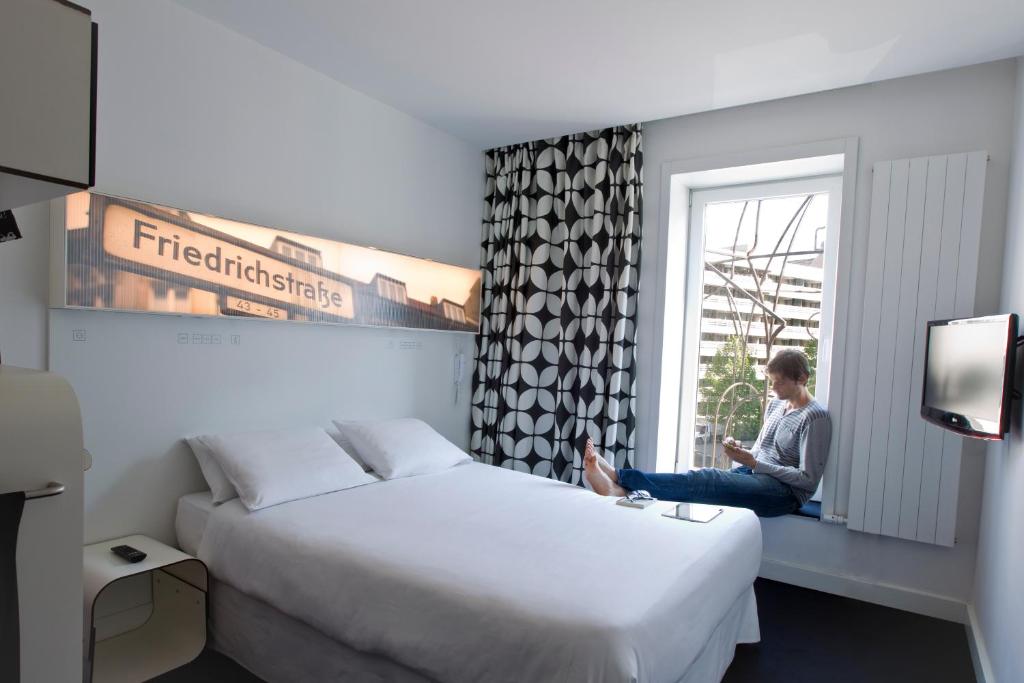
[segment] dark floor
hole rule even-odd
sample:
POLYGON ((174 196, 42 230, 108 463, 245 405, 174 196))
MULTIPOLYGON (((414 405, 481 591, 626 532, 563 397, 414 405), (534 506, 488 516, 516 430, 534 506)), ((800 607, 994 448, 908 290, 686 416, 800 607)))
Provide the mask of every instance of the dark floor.
POLYGON ((758 578, 755 584, 762 641, 756 645, 739 645, 732 663, 722 683, 962 683, 975 681, 964 625, 758 578))
MULTIPOLYGON (((759 579, 755 583, 762 640, 758 645, 740 645, 722 683, 973 683, 975 680, 964 625, 931 618, 776 582, 759 579)), ((259 679, 219 653, 207 649, 195 662, 152 680, 160 683, 260 683, 259 679)))

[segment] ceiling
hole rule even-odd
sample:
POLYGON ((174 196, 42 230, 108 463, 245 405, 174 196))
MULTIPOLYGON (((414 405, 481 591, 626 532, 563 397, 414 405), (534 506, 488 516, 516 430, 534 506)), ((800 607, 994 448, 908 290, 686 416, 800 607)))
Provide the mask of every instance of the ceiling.
POLYGON ((174 0, 180 4, 351 87, 482 148, 624 123, 657 119, 966 65, 1024 54, 1024 0, 727 0, 698 2, 682 0, 287 0, 174 0))

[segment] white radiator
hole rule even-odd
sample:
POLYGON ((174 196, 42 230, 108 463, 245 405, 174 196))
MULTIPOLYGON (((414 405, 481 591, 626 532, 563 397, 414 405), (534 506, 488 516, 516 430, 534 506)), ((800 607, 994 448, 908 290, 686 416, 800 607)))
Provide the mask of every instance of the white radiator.
POLYGON ((852 455, 848 524, 849 529, 949 546, 954 543, 962 444, 962 439, 924 421, 920 415, 926 323, 930 320, 970 316, 974 309, 987 153, 977 152, 878 163, 874 166, 867 264, 863 291, 864 303, 853 442, 847 445, 852 455))

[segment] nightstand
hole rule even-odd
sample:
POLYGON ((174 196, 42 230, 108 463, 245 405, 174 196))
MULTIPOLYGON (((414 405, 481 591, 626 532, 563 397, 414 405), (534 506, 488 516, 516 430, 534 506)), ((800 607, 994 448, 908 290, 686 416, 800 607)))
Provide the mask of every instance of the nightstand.
POLYGON ((83 552, 84 608, 84 683, 133 683, 147 680, 191 661, 203 650, 206 640, 208 574, 204 562, 146 536, 134 535, 85 546, 83 552), (136 563, 130 563, 111 552, 110 548, 118 545, 129 545, 146 553, 146 559, 136 563))

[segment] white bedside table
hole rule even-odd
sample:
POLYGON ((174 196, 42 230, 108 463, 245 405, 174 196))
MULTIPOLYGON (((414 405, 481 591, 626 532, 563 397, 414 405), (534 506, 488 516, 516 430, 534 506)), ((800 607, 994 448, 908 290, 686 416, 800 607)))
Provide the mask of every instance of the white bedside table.
POLYGON ((85 546, 83 552, 84 608, 84 679, 85 683, 135 683, 152 678, 191 661, 203 650, 206 640, 208 574, 206 566, 200 560, 145 536, 134 535, 85 546), (119 591, 104 591, 115 584, 148 573, 151 586, 150 612, 144 622, 136 628, 110 636, 97 632, 93 614, 102 611, 104 598, 119 591), (111 552, 110 548, 118 545, 129 545, 146 553, 147 557, 140 562, 130 563, 111 552))

